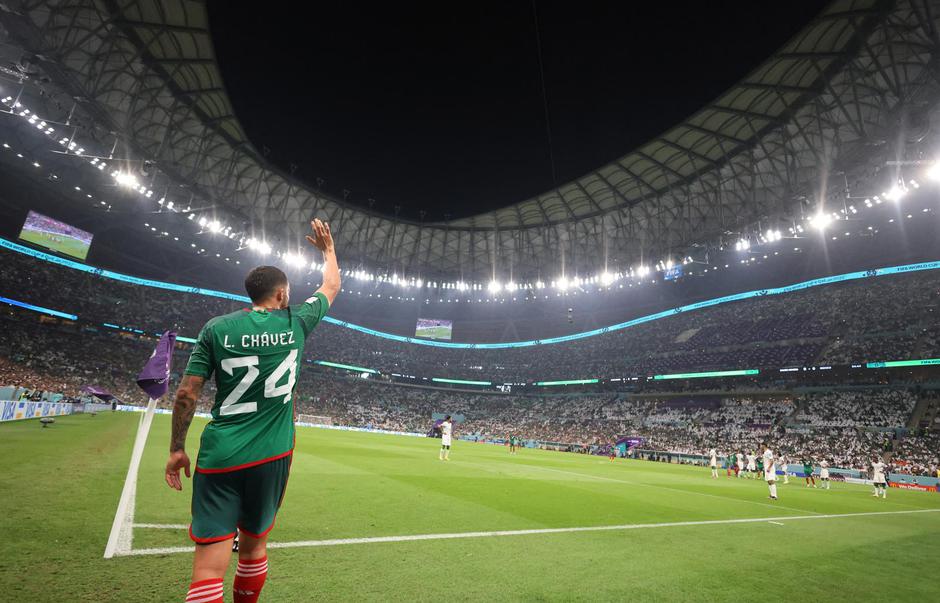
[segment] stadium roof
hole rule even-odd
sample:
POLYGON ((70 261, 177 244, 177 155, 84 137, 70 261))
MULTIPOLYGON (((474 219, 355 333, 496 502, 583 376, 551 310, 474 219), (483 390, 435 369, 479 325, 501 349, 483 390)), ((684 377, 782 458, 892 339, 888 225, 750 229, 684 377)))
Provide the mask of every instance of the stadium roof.
POLYGON ((938 44, 936 21, 940 3, 873 0, 837 0, 752 73, 685 121, 610 164, 538 196, 492 212, 448 222, 420 223, 377 214, 325 194, 271 165, 247 139, 228 98, 216 62, 204 3, 192 0, 13 1, 0 17, 8 40, 30 56, 20 73, 33 69, 46 97, 78 100, 58 103, 102 141, 137 159, 153 161, 167 192, 243 224, 244 233, 297 245, 312 215, 330 219, 342 255, 373 269, 458 278, 548 278, 567 272, 627 269, 639 262, 691 255, 690 251, 741 236, 747 229, 785 226, 808 206, 871 176, 906 150, 895 145, 902 127, 916 128, 933 107, 940 90, 930 65, 938 44))

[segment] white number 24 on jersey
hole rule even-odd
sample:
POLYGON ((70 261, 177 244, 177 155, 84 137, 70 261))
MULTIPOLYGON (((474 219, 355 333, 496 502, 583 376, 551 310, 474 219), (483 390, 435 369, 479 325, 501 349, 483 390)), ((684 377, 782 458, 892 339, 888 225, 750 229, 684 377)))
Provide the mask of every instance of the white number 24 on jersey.
MULTIPOLYGON (((234 375, 234 369, 239 368, 247 369, 241 380, 225 399, 219 409, 220 416, 257 412, 257 402, 238 402, 259 376, 258 364, 259 360, 257 355, 223 359, 220 364, 222 369, 229 375, 234 375)), ((283 404, 290 400, 296 379, 298 349, 290 352, 281 363, 264 381, 264 395, 265 399, 283 397, 283 404), (282 385, 276 385, 284 376, 286 372, 289 379, 282 385)))

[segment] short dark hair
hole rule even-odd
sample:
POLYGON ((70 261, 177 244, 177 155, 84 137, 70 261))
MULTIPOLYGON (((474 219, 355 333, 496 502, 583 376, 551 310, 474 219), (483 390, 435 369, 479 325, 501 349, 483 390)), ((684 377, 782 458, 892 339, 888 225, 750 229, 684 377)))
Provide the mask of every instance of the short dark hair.
POLYGON ((270 296, 278 287, 287 285, 288 281, 286 274, 278 268, 273 266, 259 266, 250 271, 245 280, 245 288, 248 295, 252 302, 259 302, 264 300, 270 296))

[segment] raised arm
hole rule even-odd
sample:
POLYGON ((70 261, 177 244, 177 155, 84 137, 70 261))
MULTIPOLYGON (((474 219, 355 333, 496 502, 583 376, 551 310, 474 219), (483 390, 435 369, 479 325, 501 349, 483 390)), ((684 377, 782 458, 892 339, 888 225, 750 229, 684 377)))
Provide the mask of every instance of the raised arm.
POLYGON ((310 223, 314 234, 306 236, 307 241, 322 252, 324 265, 323 272, 323 284, 317 291, 326 297, 331 306, 341 287, 341 281, 336 254, 329 224, 316 219, 310 223))
POLYGON ((190 460, 185 451, 185 443, 188 431, 195 413, 196 405, 202 392, 205 381, 204 377, 193 375, 184 375, 176 394, 172 417, 172 430, 170 444, 170 455, 166 466, 165 479, 170 487, 179 490, 183 489, 180 479, 180 470, 184 469, 186 477, 191 477, 190 460))

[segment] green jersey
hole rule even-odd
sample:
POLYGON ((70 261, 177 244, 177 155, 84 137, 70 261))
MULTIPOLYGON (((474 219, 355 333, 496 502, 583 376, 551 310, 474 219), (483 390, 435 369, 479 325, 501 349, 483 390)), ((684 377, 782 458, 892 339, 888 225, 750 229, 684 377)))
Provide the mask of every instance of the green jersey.
POLYGON ((211 411, 212 419, 203 431, 196 466, 197 471, 208 473, 231 471, 285 457, 292 452, 294 440, 294 412, 293 397, 303 353, 305 339, 326 313, 329 303, 325 296, 318 293, 302 304, 281 310, 242 310, 212 319, 201 330, 184 374, 209 378, 214 372, 217 394, 211 411))

